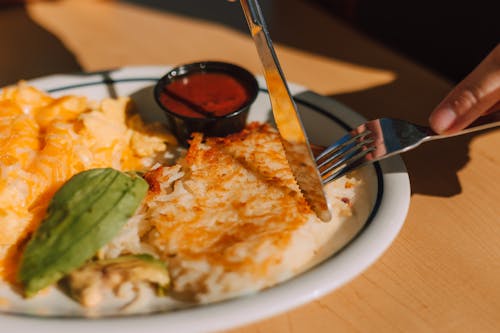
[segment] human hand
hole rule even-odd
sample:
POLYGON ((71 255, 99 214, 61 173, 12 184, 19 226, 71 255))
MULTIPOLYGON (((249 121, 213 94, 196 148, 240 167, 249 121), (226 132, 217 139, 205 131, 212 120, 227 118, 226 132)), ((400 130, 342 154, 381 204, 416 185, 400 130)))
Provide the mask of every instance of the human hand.
POLYGON ((433 130, 438 133, 454 133, 466 127, 479 117, 486 114, 500 110, 500 44, 498 44, 488 56, 462 81, 452 90, 434 110, 429 117, 429 123, 433 130))

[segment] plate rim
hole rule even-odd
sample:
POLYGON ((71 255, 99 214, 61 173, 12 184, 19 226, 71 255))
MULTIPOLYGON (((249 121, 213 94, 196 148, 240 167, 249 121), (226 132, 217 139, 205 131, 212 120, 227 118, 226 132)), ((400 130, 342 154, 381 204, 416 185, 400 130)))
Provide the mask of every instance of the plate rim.
MULTIPOLYGON (((36 324, 40 333, 71 329, 74 333, 97 329, 115 330, 119 324, 120 333, 135 332, 146 326, 151 330, 167 327, 175 332, 192 332, 222 330, 236 327, 267 318, 292 309, 332 292, 361 274, 373 264, 387 249, 392 243, 404 224, 409 207, 411 194, 409 178, 402 159, 397 156, 379 162, 375 167, 380 169, 378 186, 384 186, 375 211, 356 236, 337 253, 313 268, 291 279, 257 294, 237 298, 213 304, 176 311, 119 317, 107 317, 94 319, 84 318, 67 318, 63 319, 55 317, 45 318, 0 312, 0 325, 9 331, 24 331, 36 324), (340 267, 344 269, 334 282, 328 277, 340 267), (284 292, 288 297, 286 306, 272 299, 282 300, 284 292), (311 287, 306 281, 315 279, 316 287, 311 287), (377 242, 377 237, 384 237, 384 243, 377 242), (193 317, 200 326, 193 327, 193 317), (391 202, 398 202, 397 207, 391 207, 391 202), (356 265, 348 261, 357 258, 356 265), (220 320, 221 311, 225 320, 220 320), (333 261, 337 267, 330 267, 333 261), (291 290, 285 289, 291 286, 291 290)), ((147 65, 145 66, 128 66, 96 72, 82 72, 54 74, 28 80, 27 83, 51 93, 87 85, 102 84, 110 84, 127 81, 155 81, 172 66, 168 65, 147 65), (58 82, 67 82, 72 84, 62 85, 58 82)), ((289 83, 292 94, 303 93, 300 99, 323 110, 349 126, 354 127, 366 120, 363 116, 332 98, 317 94, 298 84, 289 83), (341 119, 328 109, 348 116, 349 120, 341 119)), ((266 91, 263 76, 257 76, 261 90, 266 91)))

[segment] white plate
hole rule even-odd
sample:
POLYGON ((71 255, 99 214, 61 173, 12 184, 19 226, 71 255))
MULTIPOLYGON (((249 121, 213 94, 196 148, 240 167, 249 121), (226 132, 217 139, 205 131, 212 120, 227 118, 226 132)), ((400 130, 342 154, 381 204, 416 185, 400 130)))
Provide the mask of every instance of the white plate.
MULTIPOLYGON (((59 295, 50 300, 36 300, 25 301, 0 285, 0 326, 3 332, 26 332, 35 329, 38 333, 103 331, 124 333, 145 331, 152 332, 203 332, 225 329, 268 317, 313 300, 337 288, 361 273, 386 250, 398 233, 404 222, 409 205, 410 189, 408 177, 404 165, 398 156, 369 167, 368 173, 371 178, 371 206, 362 222, 362 228, 341 249, 316 266, 288 281, 256 294, 223 302, 167 312, 157 311, 162 308, 150 308, 147 312, 156 312, 145 315, 93 319, 72 317, 63 319, 54 317, 59 315, 65 317, 79 306, 59 295), (38 318, 47 316, 52 318, 38 318)), ((104 72, 49 76, 33 80, 29 83, 56 96, 71 94, 85 95, 94 101, 109 96, 131 96, 141 111, 147 110, 144 116, 153 120, 163 117, 161 110, 154 104, 152 88, 156 80, 169 70, 169 66, 144 66, 140 67, 129 67, 104 72)), ((295 97, 311 142, 326 145, 349 129, 363 122, 363 117, 332 99, 315 94, 300 86, 292 84, 290 88, 295 97)), ((269 101, 263 78, 259 78, 261 91, 249 114, 249 121, 271 121, 269 101)))

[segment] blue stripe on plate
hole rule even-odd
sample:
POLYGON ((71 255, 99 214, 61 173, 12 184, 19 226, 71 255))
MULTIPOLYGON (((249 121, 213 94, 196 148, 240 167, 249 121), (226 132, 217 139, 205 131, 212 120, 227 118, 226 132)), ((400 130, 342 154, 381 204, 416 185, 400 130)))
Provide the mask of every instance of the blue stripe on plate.
POLYGON ((156 81, 159 79, 157 78, 132 78, 118 79, 116 80, 109 78, 101 80, 71 85, 53 88, 46 90, 49 93, 59 92, 62 91, 72 89, 89 86, 105 84, 106 85, 110 85, 116 83, 127 82, 156 81))

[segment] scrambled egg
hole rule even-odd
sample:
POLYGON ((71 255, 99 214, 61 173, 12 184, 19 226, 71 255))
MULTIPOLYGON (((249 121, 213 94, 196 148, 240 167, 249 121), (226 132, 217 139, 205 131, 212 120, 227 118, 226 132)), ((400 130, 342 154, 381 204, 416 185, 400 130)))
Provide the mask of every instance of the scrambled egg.
POLYGON ((13 281, 17 262, 24 242, 39 224, 44 215, 49 201, 57 189, 74 174, 90 168, 111 167, 121 170, 145 170, 153 164, 156 158, 165 154, 167 150, 167 144, 175 144, 175 138, 157 124, 144 124, 139 115, 130 113, 130 99, 125 97, 114 99, 105 99, 99 103, 93 103, 80 96, 66 96, 55 98, 21 82, 16 86, 4 88, 0 95, 0 277, 13 281))

